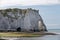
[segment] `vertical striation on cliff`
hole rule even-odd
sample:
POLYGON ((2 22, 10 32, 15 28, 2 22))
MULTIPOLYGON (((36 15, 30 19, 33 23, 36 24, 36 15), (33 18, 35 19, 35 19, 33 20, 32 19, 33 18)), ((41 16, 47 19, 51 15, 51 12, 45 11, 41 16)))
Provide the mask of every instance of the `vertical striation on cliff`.
POLYGON ((39 10, 31 9, 32 8, 25 9, 21 9, 16 8, 12 9, 8 9, 0 10, 0 30, 10 30, 14 31, 12 30, 17 31, 15 30, 22 31, 28 31, 26 32, 33 31, 34 33, 34 31, 38 32, 36 31, 47 31, 45 24, 44 24, 42 19, 40 15, 39 14, 39 10))

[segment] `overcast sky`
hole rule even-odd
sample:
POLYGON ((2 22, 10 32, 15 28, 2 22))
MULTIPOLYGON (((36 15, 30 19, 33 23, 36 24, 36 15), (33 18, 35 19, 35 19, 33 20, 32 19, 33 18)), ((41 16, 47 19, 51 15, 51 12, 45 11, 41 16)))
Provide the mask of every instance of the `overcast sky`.
POLYGON ((50 29, 60 29, 60 0, 0 0, 0 9, 13 7, 24 8, 33 8, 41 10, 39 12, 43 19, 45 24, 46 24, 47 28, 50 29))
POLYGON ((16 5, 20 4, 22 6, 35 5, 47 5, 56 4, 60 4, 60 0, 0 0, 0 6, 7 6, 14 5, 18 4, 16 5))

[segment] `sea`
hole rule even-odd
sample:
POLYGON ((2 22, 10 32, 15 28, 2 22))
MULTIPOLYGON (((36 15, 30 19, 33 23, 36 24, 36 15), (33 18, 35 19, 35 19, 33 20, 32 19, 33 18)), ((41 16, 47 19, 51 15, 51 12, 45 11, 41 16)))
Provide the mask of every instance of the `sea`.
POLYGON ((59 35, 46 35, 39 37, 25 37, 13 38, 1 38, 0 40, 60 40, 60 29, 49 29, 48 32, 55 33, 59 35))

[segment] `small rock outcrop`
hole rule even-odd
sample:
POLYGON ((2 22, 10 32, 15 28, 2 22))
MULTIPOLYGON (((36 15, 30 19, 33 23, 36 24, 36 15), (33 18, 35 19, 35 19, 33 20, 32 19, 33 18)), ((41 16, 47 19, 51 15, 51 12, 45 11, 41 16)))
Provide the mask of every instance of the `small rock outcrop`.
POLYGON ((44 24, 42 19, 40 15, 39 14, 39 10, 31 9, 32 8, 25 9, 21 9, 16 8, 12 9, 8 9, 0 10, 0 30, 7 30, 5 31, 9 30, 16 31, 16 30, 20 31, 18 30, 22 31, 26 32, 24 31, 30 32, 30 31, 34 32, 47 31, 45 24, 44 24))

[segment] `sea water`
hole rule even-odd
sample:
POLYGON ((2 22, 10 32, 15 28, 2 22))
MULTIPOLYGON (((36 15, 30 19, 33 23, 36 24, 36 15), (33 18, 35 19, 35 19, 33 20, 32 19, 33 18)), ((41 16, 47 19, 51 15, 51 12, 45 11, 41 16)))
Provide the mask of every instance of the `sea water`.
MULTIPOLYGON (((5 40, 3 39, 8 40, 60 40, 60 35, 43 35, 45 36, 37 37, 25 37, 13 38, 1 38, 1 40, 5 40)), ((49 29, 48 32, 53 32, 60 33, 60 30, 58 29, 49 29)))
POLYGON ((60 29, 48 29, 48 32, 53 32, 60 33, 60 29))

